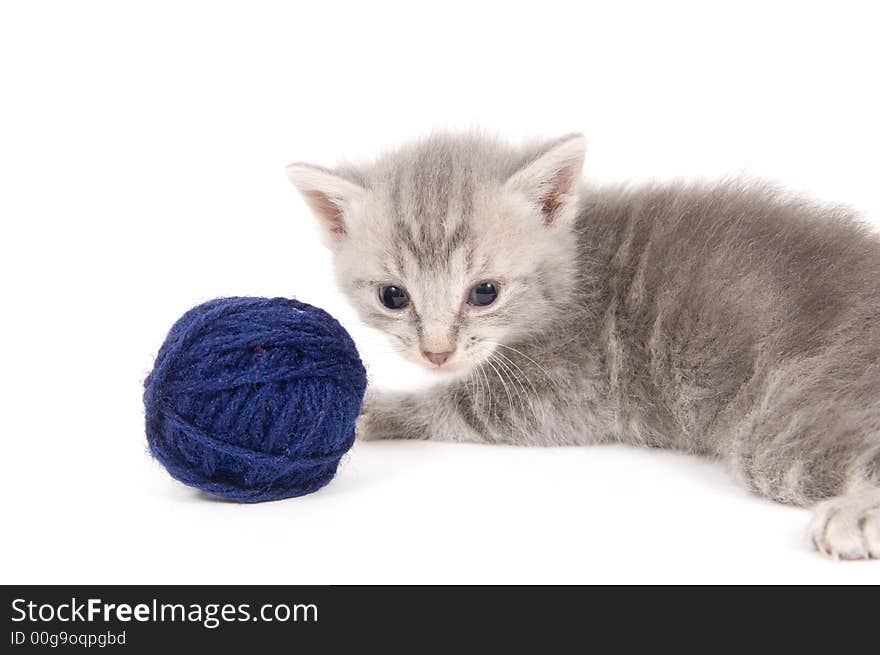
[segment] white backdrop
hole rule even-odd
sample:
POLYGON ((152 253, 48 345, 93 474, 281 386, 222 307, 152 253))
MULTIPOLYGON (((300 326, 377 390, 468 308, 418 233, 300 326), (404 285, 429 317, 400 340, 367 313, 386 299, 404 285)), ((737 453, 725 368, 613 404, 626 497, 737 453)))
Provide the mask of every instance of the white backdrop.
POLYGON ((171 323, 192 304, 221 295, 292 295, 332 311, 354 332, 376 385, 409 384, 413 371, 388 358, 377 337, 360 328, 331 283, 329 264, 304 205, 285 178, 284 166, 295 159, 327 164, 365 156, 431 129, 481 127, 513 139, 584 131, 590 143, 586 173, 599 181, 749 174, 771 178, 817 197, 849 202, 880 221, 880 152, 877 21, 864 3, 736 3, 410 2, 31 2, 0 5, 0 264, 3 280, 2 450, 3 485, 0 583, 700 582, 880 582, 880 563, 835 564, 812 553, 802 539, 808 512, 751 498, 715 464, 680 455, 614 447, 540 450, 419 443, 372 443, 355 446, 331 486, 309 497, 249 507, 211 501, 173 481, 146 453, 141 384, 171 323))

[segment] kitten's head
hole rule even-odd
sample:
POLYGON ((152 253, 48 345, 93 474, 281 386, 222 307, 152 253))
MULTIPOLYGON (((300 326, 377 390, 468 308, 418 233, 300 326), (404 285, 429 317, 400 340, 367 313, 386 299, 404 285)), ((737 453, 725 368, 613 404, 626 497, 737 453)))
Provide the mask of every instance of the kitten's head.
POLYGON ((436 136, 398 150, 366 166, 332 170, 305 164, 288 166, 289 175, 323 225, 326 244, 333 250, 337 279, 365 322, 385 332, 407 356, 439 375, 462 375, 490 356, 497 346, 538 335, 557 311, 564 311, 573 291, 575 271, 574 219, 577 213, 585 142, 581 135, 572 135, 533 147, 514 149, 480 137, 436 136))

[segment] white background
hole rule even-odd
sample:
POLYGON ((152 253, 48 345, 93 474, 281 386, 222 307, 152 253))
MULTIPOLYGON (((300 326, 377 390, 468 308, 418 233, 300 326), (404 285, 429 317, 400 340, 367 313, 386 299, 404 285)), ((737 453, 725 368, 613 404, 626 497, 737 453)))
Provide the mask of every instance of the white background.
POLYGON ((5 583, 712 582, 880 582, 880 563, 832 563, 809 551, 802 534, 809 513, 753 498, 732 483, 720 465, 680 455, 615 447, 537 450, 424 443, 372 443, 355 446, 332 485, 309 497, 253 506, 214 502, 175 482, 146 454, 141 386, 169 326, 184 310, 201 301, 220 295, 293 295, 334 312, 355 334, 376 385, 398 385, 411 379, 357 323, 332 285, 329 264, 305 207, 285 178, 284 166, 295 159, 327 164, 363 157, 434 128, 480 126, 512 139, 584 131, 590 143, 586 173, 599 181, 749 174, 771 178, 820 198, 852 203, 877 221, 880 214, 880 153, 877 17, 867 14, 870 3, 747 3, 405 2, 4 2, 0 11, 0 265, 2 269, 2 526, 0 581, 5 583))

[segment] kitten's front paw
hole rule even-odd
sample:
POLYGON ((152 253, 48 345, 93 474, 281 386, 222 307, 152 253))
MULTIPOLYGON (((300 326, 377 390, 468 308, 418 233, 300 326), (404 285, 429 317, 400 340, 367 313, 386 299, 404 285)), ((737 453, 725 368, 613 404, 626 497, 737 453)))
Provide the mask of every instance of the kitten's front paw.
POLYGON ((395 398, 388 394, 373 392, 368 392, 363 404, 361 414, 356 423, 356 436, 358 440, 368 441, 384 439, 397 439, 406 438, 404 425, 396 413, 391 409, 400 403, 395 403, 395 398))
POLYGON ((383 438, 382 434, 378 427, 376 419, 376 413, 371 411, 365 406, 356 423, 356 438, 360 441, 366 441, 375 440, 383 438))
POLYGON ((823 502, 816 507, 809 529, 809 535, 813 544, 820 552, 833 558, 851 560, 880 558, 880 489, 868 492, 838 497, 823 502))

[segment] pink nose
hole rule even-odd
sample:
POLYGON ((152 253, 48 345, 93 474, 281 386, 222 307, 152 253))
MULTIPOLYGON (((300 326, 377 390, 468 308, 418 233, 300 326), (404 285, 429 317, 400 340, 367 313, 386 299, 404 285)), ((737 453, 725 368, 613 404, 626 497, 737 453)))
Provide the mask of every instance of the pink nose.
POLYGON ((434 364, 438 366, 442 366, 452 355, 454 351, 438 352, 431 352, 423 351, 424 357, 434 364))

